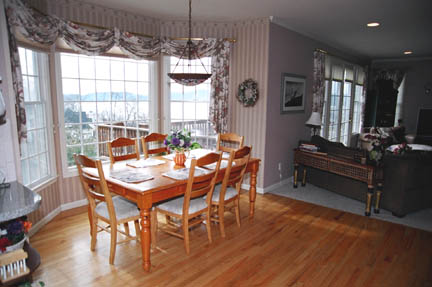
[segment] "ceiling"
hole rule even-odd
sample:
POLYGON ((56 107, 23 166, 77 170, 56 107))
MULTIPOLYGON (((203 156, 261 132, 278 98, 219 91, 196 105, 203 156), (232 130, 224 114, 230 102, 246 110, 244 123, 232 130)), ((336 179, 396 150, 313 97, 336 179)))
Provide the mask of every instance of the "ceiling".
MULTIPOLYGON (((336 48, 354 55, 373 59, 396 58, 425 57, 432 56, 432 0, 192 0, 192 20, 204 20, 222 22, 228 22, 272 16, 275 21, 290 29, 318 40, 336 48), (366 23, 376 21, 382 24, 376 28, 367 28, 366 23), (402 55, 405 50, 413 50, 413 55, 402 55)), ((84 0, 85 2, 162 19, 179 20, 187 20, 188 10, 188 0, 84 0)))

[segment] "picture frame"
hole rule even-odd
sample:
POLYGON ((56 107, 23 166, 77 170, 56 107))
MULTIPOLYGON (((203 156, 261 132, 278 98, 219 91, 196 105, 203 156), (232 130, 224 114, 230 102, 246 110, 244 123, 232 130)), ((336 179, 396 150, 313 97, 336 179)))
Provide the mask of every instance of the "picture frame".
POLYGON ((286 73, 282 73, 281 78, 281 91, 280 110, 281 114, 287 113, 295 111, 304 111, 305 104, 305 100, 306 82, 306 78, 305 76, 286 73))

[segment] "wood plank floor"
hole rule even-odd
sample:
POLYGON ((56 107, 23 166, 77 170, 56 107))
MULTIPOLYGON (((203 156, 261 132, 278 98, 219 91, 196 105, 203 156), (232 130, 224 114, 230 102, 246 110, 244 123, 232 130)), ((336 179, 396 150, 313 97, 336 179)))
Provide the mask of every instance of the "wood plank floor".
POLYGON ((133 242, 117 246, 115 265, 109 265, 109 235, 100 232, 95 252, 90 251, 89 225, 86 213, 55 219, 31 238, 31 244, 41 253, 42 263, 34 275, 34 280, 42 280, 49 286, 119 286, 123 287, 142 286, 390 286, 432 286, 432 233, 331 209, 270 194, 257 196, 256 215, 252 222, 247 219, 248 209, 247 195, 242 195, 241 205, 242 226, 238 229, 233 215, 227 213, 226 239, 221 239, 217 225, 212 225, 214 243, 209 244, 204 226, 191 231, 191 254, 187 257, 181 240, 158 232, 158 245, 167 252, 152 252, 152 269, 150 273, 144 272, 141 266, 141 255, 140 246, 133 242))

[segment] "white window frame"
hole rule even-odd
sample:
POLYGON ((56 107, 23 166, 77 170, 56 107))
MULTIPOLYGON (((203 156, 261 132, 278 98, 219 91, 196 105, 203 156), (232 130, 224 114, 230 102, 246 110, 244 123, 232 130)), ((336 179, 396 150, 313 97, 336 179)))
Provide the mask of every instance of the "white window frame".
MULTIPOLYGON (((325 93, 327 94, 327 98, 325 100, 323 114, 323 121, 320 133, 322 137, 329 139, 330 112, 332 93, 333 81, 337 81, 341 84, 340 91, 340 97, 338 111, 338 117, 336 141, 339 142, 341 141, 342 127, 342 114, 343 108, 344 94, 345 82, 351 82, 350 97, 350 103, 348 129, 348 138, 346 143, 349 147, 351 139, 351 136, 353 132, 354 105, 355 101, 355 94, 356 86, 362 86, 364 90, 364 84, 359 84, 357 80, 359 71, 364 68, 344 61, 330 56, 330 60, 327 64, 329 65, 330 77, 325 77, 325 81, 327 86, 325 93), (342 66, 344 76, 342 80, 333 80, 333 65, 342 66), (353 81, 346 80, 345 74, 346 68, 352 69, 353 73, 353 81)), ((361 109, 360 112, 360 116, 361 116, 361 109)))
MULTIPOLYGON (((53 115, 51 98, 49 64, 49 54, 41 51, 25 47, 21 47, 23 48, 37 53, 38 71, 40 101, 44 106, 46 126, 45 128, 46 132, 46 138, 48 161, 48 175, 30 184, 26 185, 29 189, 36 191, 53 182, 57 177, 56 159, 54 141, 54 132, 53 115)), ((21 182, 23 182, 23 174, 21 160, 22 162, 21 156, 19 156, 19 171, 21 182)))
MULTIPOLYGON (((162 105, 163 115, 163 132, 167 134, 171 134, 171 110, 170 87, 170 78, 166 74, 170 71, 171 65, 170 60, 171 56, 165 54, 162 58, 162 69, 163 73, 162 77, 163 85, 163 101, 162 105)), ((216 142, 217 138, 217 134, 213 136, 206 136, 208 140, 212 139, 216 142)), ((195 137, 192 137, 192 140, 195 141, 195 137)), ((211 103, 209 100, 209 110, 211 103)))
MULTIPOLYGON (((78 176, 78 172, 76 166, 68 166, 67 158, 66 141, 64 114, 64 107, 62 83, 61 64, 61 57, 60 52, 55 52, 55 60, 57 104, 59 119, 59 125, 60 147, 61 155, 62 173, 64 178, 78 176)), ((150 132, 157 132, 159 123, 158 94, 158 78, 157 61, 149 60, 149 128, 150 132)), ((115 56, 109 56, 115 58, 115 56)))

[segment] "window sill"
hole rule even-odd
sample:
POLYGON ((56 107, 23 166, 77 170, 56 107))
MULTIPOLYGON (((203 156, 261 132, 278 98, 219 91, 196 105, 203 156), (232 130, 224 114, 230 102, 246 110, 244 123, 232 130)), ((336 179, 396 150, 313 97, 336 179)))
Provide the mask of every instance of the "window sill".
POLYGON ((33 187, 29 187, 31 190, 37 193, 44 189, 50 185, 56 182, 58 178, 58 176, 53 176, 55 177, 52 177, 46 181, 33 187))

